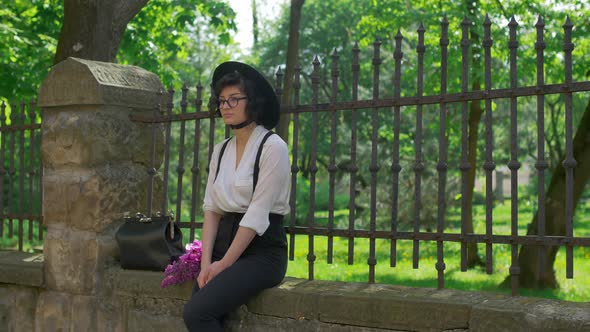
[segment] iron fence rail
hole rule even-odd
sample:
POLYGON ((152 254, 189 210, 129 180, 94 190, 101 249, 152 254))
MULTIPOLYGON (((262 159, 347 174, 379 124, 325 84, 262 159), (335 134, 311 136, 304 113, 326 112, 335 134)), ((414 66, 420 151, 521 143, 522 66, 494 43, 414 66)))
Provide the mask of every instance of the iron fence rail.
MULTIPOLYGON (((423 96, 419 97, 412 96, 408 96, 393 98, 382 98, 378 100, 340 101, 325 103, 311 104, 292 106, 281 105, 281 113, 287 114, 300 113, 326 112, 334 110, 344 111, 345 110, 363 110, 371 108, 385 108, 424 105, 432 105, 449 104, 461 102, 485 101, 490 100, 511 98, 512 96, 523 97, 528 97, 533 96, 542 97, 546 95, 569 93, 576 93, 590 91, 590 81, 578 82, 554 84, 550 84, 539 86, 531 86, 511 88, 495 89, 423 96)), ((145 123, 159 123, 176 122, 211 118, 211 113, 207 111, 198 111, 200 112, 180 113, 172 114, 168 115, 156 114, 152 116, 143 114, 135 114, 130 117, 133 121, 145 123)))
MULTIPOLYGON (((293 83, 293 105, 282 105, 282 112, 292 114, 291 167, 291 212, 287 228, 290 239, 289 257, 294 260, 295 234, 308 235, 308 278, 314 279, 315 256, 314 236, 328 237, 327 262, 333 262, 333 236, 348 238, 348 264, 354 261, 354 238, 369 238, 368 260, 369 282, 375 282, 376 239, 390 240, 390 266, 396 267, 399 240, 412 241, 412 261, 414 269, 419 267, 420 241, 436 241, 438 288, 444 288, 444 242, 460 242, 461 270, 466 271, 468 244, 485 243, 486 273, 493 273, 493 244, 505 244, 511 247, 511 265, 509 270, 513 295, 517 294, 519 283, 518 246, 535 245, 542 248, 539 257, 541 268, 546 264, 543 251, 550 246, 566 247, 566 278, 573 278, 573 247, 590 247, 590 237, 576 237, 573 233, 574 194, 573 185, 576 162, 573 148, 572 95, 590 90, 590 82, 574 82, 572 78, 572 25, 568 17, 564 26, 563 48, 564 82, 546 85, 544 77, 544 23, 541 17, 535 26, 537 37, 535 41, 537 77, 535 86, 518 87, 517 53, 519 46, 517 35, 518 24, 513 17, 509 24, 509 88, 494 88, 492 83, 491 22, 487 16, 484 22, 483 53, 484 90, 479 91, 469 90, 470 54, 473 48, 469 33, 471 22, 465 18, 461 24, 461 92, 448 94, 449 24, 445 16, 441 23, 440 52, 440 94, 424 96, 424 55, 426 50, 423 25, 418 28, 416 96, 401 96, 402 45, 404 38, 399 31, 395 37, 393 84, 393 98, 380 97, 381 42, 373 43, 373 73, 372 98, 364 100, 358 98, 360 64, 358 43, 352 48, 352 97, 350 101, 338 101, 339 55, 335 50, 332 56, 330 102, 319 103, 321 63, 317 57, 312 61, 311 86, 311 104, 300 104, 302 68, 296 66, 293 83), (548 166, 544 150, 545 134, 545 95, 563 95, 565 107, 565 204, 565 233, 561 235, 547 234, 545 184, 544 176, 548 166), (518 98, 536 96, 537 140, 538 213, 537 235, 519 235, 518 174, 523 157, 519 156, 518 135, 518 98), (510 171, 511 197, 510 235, 494 234, 492 175, 496 167, 494 141, 492 101, 506 98, 509 103, 510 159, 507 164, 510 171), (468 149, 469 122, 469 102, 484 102, 483 118, 485 143, 483 169, 485 173, 485 234, 477 234, 467 229, 473 203, 466 198, 469 187, 469 173, 473 168, 468 149), (424 232, 421 212, 422 182, 427 165, 423 159, 423 147, 425 105, 438 105, 439 126, 436 171, 438 177, 436 231, 424 232), (399 185, 402 168, 400 143, 401 109, 410 106, 415 107, 414 157, 411 169, 414 173, 414 213, 410 232, 399 229, 399 185), (459 233, 447 233, 444 209, 446 195, 445 186, 449 170, 448 119, 449 105, 460 105, 460 159, 458 167, 461 186, 461 227, 459 233), (391 172, 391 218, 388 231, 377 228, 377 201, 380 164, 391 163, 387 171, 391 172), (349 174, 348 228, 336 228, 334 223, 335 175, 341 169, 349 174), (370 176, 370 212, 368 229, 357 229, 355 210, 360 167, 367 166, 370 176), (337 122, 336 113, 350 110, 350 161, 343 170, 336 165, 337 122), (329 180, 327 227, 317 225, 315 221, 317 172, 325 166, 329 180), (392 160, 379 160, 379 115, 383 108, 393 119, 392 160), (299 174, 306 171, 309 181, 309 216, 305 227, 295 225, 299 174), (359 160, 358 151, 359 139, 357 114, 358 110, 368 110, 371 124, 369 160, 359 160), (327 165, 318 165, 318 144, 319 117, 320 113, 330 113, 329 121, 321 124, 330 128, 329 138, 330 152, 327 165), (305 171, 301 169, 300 133, 301 125, 300 116, 307 113, 311 116, 309 158, 305 171)), ((179 226, 190 229, 191 241, 202 224, 196 220, 206 169, 199 155, 205 152, 210 160, 215 138, 216 119, 213 111, 202 111, 203 87, 199 85, 194 103, 195 112, 187 112, 187 87, 183 86, 179 112, 173 112, 173 90, 167 91, 165 112, 151 116, 132 115, 131 120, 156 125, 162 122, 166 127, 166 150, 163 173, 164 188, 168 188, 172 123, 180 122, 176 198, 181 197, 184 171, 186 121, 194 121, 191 207, 189 221, 178 219, 179 226), (202 121, 209 121, 208 147, 203 144, 202 121)), ((279 69, 277 73, 277 95, 282 93, 281 83, 283 74, 279 69)), ((182 216, 181 202, 176 201, 176 216, 182 216)), ((162 210, 167 210, 167 190, 165 190, 162 210)), ((153 162, 147 173, 153 177, 156 173, 153 162)), ((153 193, 153 186, 149 186, 149 198, 153 193)), ((148 205, 151 212, 151 197, 148 205)))
POLYGON ((42 196, 41 183, 42 167, 40 157, 40 134, 41 128, 39 111, 35 99, 28 102, 23 101, 9 103, 10 107, 3 101, 0 106, 0 238, 12 239, 17 237, 17 250, 23 251, 27 240, 31 245, 35 237, 34 233, 35 225, 37 230, 36 240, 42 241, 44 234, 41 206, 42 196), (28 231, 25 235, 24 225, 28 223, 28 231), (7 108, 11 113, 7 117, 7 108))

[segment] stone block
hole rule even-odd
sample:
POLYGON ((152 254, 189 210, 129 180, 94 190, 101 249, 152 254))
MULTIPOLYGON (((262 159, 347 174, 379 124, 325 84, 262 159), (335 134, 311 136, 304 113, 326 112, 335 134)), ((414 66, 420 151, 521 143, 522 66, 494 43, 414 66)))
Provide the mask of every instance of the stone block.
POLYGON ((357 290, 352 289, 332 290, 328 288, 321 297, 319 304, 323 310, 321 316, 322 322, 341 323, 380 328, 389 328, 402 330, 409 329, 419 331, 432 331, 458 329, 466 329, 468 325, 471 306, 481 300, 477 295, 468 293, 439 291, 432 289, 418 289, 389 285, 372 284, 357 290))
POLYGON ((39 293, 37 289, 19 287, 15 293, 15 304, 14 311, 15 331, 20 331, 25 332, 34 331, 35 323, 37 302, 39 293))
POLYGON ((286 278, 280 285, 274 288, 266 290, 247 304, 249 312, 281 317, 286 317, 298 320, 309 319, 319 319, 317 288, 313 287, 312 283, 303 279, 286 278))
POLYGON ((164 149, 164 134, 162 125, 156 125, 152 133, 152 125, 129 121, 129 115, 134 112, 127 108, 108 106, 80 106, 76 107, 58 108, 45 110, 42 126, 42 139, 41 152, 45 168, 74 167, 88 168, 107 164, 111 165, 126 161, 132 161, 151 168, 151 154, 152 134, 155 134, 156 144, 154 167, 159 168, 162 162, 164 149))
POLYGON ((473 307, 469 326, 471 331, 485 332, 490 331, 558 331, 590 331, 590 303, 579 303, 527 297, 507 297, 499 299, 491 299, 483 302, 473 307))
POLYGON ((38 291, 37 289, 26 287, 11 286, 7 287, 0 287, 0 331, 6 331, 25 332, 34 331, 35 323, 35 312, 37 303, 38 291))
POLYGON ((71 331, 96 331, 97 323, 97 316, 98 302, 95 296, 84 296, 76 295, 72 297, 72 302, 71 331))
POLYGON ((72 305, 71 295, 63 293, 47 291, 42 293, 39 297, 36 312, 35 331, 70 331, 71 321, 71 303, 72 305))
POLYGON ((156 75, 141 68, 134 66, 80 59, 71 57, 55 65, 42 83, 39 94, 39 105, 44 108, 71 105, 116 105, 144 109, 152 109, 161 101, 158 92, 163 90, 163 86, 156 75))
MULTIPOLYGON (((44 199, 43 203, 44 215, 44 221, 45 225, 60 224, 65 224, 72 229, 99 232, 103 231, 116 221, 122 221, 125 212, 133 214, 139 211, 146 211, 148 175, 143 167, 132 163, 122 163, 117 165, 105 166, 90 170, 71 169, 53 170, 47 170, 43 178, 44 189, 44 199)), ((160 197, 161 187, 161 181, 157 179, 154 190, 154 197, 160 197)))
MULTIPOLYGON (((227 317, 224 323, 225 330, 229 332, 255 332, 262 331, 285 332, 315 331, 328 332, 407 332, 407 331, 366 327, 350 325, 334 324, 321 322, 316 320, 281 318, 277 317, 253 314, 248 314, 240 319, 234 316, 227 317)), ((467 330, 462 331, 444 331, 447 332, 467 332, 467 330)))
POLYGON ((99 267, 104 263, 100 259, 101 244, 97 239, 95 233, 82 231, 76 231, 55 225, 48 228, 44 246, 45 260, 45 271, 46 285, 47 289, 73 293, 74 294, 90 294, 96 291, 99 271, 99 267))
POLYGON ((126 332, 127 320, 127 310, 125 306, 123 306, 121 300, 117 297, 108 297, 104 298, 100 298, 97 313, 97 331, 106 332, 126 332))
POLYGON ((362 326, 367 328, 424 331, 456 330, 468 329, 470 310, 473 305, 481 302, 483 297, 479 293, 415 288, 388 285, 323 281, 309 281, 288 278, 279 286, 265 291, 247 304, 248 311, 254 314, 292 319, 296 321, 316 321, 327 324, 323 327, 341 324, 353 326, 362 326))
POLYGON ((127 330, 130 331, 155 332, 180 331, 187 331, 182 318, 178 316, 160 315, 155 315, 139 310, 130 310, 128 320, 127 330))
POLYGON ((39 94, 39 104, 44 110, 44 117, 42 125, 42 159, 46 168, 55 168, 67 166, 88 168, 106 164, 110 165, 129 160, 151 168, 151 155, 152 135, 156 140, 156 157, 153 167, 159 168, 162 160, 164 146, 163 125, 150 125, 143 123, 130 121, 129 116, 133 114, 144 114, 149 115, 157 113, 163 96, 160 92, 164 89, 156 75, 141 68, 73 58, 69 58, 53 67, 49 74, 42 84, 39 94))
POLYGON ((142 296, 164 299, 176 299, 185 302, 189 300, 192 290, 192 284, 188 283, 178 286, 172 286, 162 289, 160 286, 164 276, 163 272, 132 270, 127 270, 123 269, 118 266, 112 266, 107 270, 108 277, 111 281, 115 294, 135 297, 142 296))
POLYGON ((5 327, 8 329, 12 327, 14 322, 14 318, 13 316, 12 309, 14 306, 14 292, 10 288, 6 287, 0 287, 0 327, 5 327))

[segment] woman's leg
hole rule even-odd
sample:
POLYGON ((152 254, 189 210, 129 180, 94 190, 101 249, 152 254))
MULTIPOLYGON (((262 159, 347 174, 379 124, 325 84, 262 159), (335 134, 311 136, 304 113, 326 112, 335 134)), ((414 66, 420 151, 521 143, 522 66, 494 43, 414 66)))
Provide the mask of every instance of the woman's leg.
POLYGON ((193 293, 191 298, 184 308, 184 319, 189 331, 223 331, 222 319, 226 314, 245 303, 263 290, 274 286, 281 282, 284 276, 286 267, 286 251, 278 255, 253 255, 243 256, 231 266, 219 274, 204 287, 193 293))

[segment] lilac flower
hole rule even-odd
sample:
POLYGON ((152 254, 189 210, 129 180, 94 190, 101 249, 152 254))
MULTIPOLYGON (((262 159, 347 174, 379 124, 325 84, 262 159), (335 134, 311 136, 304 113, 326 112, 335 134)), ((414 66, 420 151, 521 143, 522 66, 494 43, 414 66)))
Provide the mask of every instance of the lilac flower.
POLYGON ((165 276, 161 283, 161 287, 164 288, 170 285, 178 285, 190 281, 196 280, 200 271, 200 265, 202 253, 202 243, 198 240, 194 240, 193 243, 186 244, 186 252, 175 261, 167 266, 164 272, 165 276))

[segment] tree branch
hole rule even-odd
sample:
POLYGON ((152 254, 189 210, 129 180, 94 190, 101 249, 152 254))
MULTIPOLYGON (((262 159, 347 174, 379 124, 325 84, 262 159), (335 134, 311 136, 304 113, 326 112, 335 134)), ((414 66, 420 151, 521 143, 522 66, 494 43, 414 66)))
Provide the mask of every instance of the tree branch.
POLYGON ((64 18, 54 59, 54 63, 60 62, 71 56, 92 60, 114 62, 125 30, 130 20, 147 4, 148 0, 103 0, 99 1, 83 0, 64 0, 64 18))
POLYGON ((502 1, 496 0, 494 1, 499 8, 503 15, 506 19, 510 19, 510 16, 505 9, 502 4, 501 2, 502 1))
POLYGON ((130 21, 140 12, 142 8, 146 6, 149 0, 127 0, 125 1, 117 1, 115 4, 115 14, 114 19, 115 21, 126 22, 125 25, 130 21))

